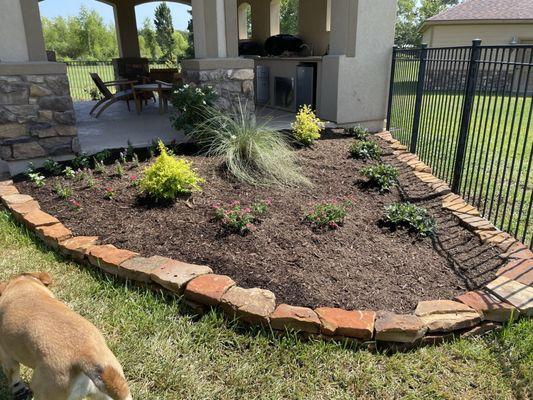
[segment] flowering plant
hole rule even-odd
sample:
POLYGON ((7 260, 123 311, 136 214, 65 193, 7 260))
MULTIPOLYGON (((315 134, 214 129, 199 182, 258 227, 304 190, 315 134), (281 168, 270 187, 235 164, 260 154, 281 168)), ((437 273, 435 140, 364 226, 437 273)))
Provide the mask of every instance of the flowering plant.
POLYGON ((256 226, 260 221, 260 217, 267 213, 269 206, 273 203, 269 200, 252 203, 250 206, 244 206, 238 201, 234 201, 224 205, 214 204, 213 207, 215 214, 214 220, 219 222, 219 223, 225 231, 245 235, 256 230, 256 226))
POLYGON ((81 203, 78 201, 74 199, 71 199, 68 201, 72 208, 76 210, 80 210, 81 208, 81 203))
POLYGON ((347 199, 341 202, 336 199, 326 202, 314 204, 305 216, 305 220, 317 229, 321 229, 336 230, 344 224, 344 220, 347 215, 349 207, 353 204, 351 200, 347 199))
POLYGON ((36 172, 32 172, 27 174, 28 178, 35 184, 35 186, 40 188, 45 186, 45 177, 42 175, 36 172))
POLYGON ((183 130, 187 133, 191 131, 195 125, 205 120, 206 109, 213 106, 218 96, 214 89, 210 86, 198 87, 186 84, 175 90, 172 96, 172 103, 178 112, 178 114, 172 121, 175 129, 179 130, 183 130))
POLYGON ((128 178, 130 178, 130 186, 133 187, 138 187, 140 184, 140 180, 139 176, 135 175, 132 175, 128 178))
POLYGON ((112 200, 114 198, 115 194, 112 187, 107 187, 105 188, 104 199, 108 200, 112 200))
POLYGON ((296 121, 291 124, 296 139, 304 145, 309 146, 313 144, 316 139, 320 138, 320 131, 326 126, 320 119, 316 117, 315 113, 308 104, 301 107, 296 116, 296 121))

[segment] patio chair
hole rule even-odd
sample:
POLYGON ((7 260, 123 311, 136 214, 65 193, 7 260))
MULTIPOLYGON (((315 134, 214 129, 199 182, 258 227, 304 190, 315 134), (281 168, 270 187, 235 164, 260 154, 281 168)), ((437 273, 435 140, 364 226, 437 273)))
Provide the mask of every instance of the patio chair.
POLYGON ((89 114, 92 116, 98 107, 102 106, 95 116, 95 118, 98 118, 102 112, 110 106, 118 101, 126 101, 128 110, 131 111, 129 101, 132 100, 136 100, 135 96, 135 92, 133 89, 133 85, 137 83, 136 81, 122 80, 103 82, 98 73, 90 73, 91 78, 102 95, 104 97, 99 100, 91 110, 89 114), (108 86, 119 86, 122 88, 125 86, 130 86, 130 88, 121 90, 113 94, 108 88, 108 86))

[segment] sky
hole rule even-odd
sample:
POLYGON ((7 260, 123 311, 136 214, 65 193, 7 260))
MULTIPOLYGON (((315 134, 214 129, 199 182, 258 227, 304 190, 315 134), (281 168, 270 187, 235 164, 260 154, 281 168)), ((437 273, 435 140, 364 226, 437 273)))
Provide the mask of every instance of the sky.
MULTIPOLYGON (((114 16, 112 7, 108 5, 95 0, 46 0, 39 2, 41 16, 51 18, 58 16, 68 17, 69 16, 76 16, 79 12, 81 6, 96 10, 104 19, 106 23, 114 24, 114 16)), ((187 11, 190 7, 182 4, 169 1, 167 4, 171 10, 174 28, 180 30, 186 30, 189 18, 189 14, 187 11)), ((143 22, 147 17, 153 20, 154 16, 154 10, 160 2, 150 2, 135 7, 138 28, 140 28, 143 22)))

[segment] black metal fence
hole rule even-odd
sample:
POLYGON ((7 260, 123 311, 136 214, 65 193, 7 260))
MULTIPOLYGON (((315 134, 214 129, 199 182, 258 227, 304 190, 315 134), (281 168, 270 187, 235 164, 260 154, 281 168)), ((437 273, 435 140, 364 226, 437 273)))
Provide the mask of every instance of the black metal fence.
MULTIPOLYGON (((115 79, 113 64, 111 60, 109 61, 70 61, 66 62, 67 66, 67 73, 70 85, 70 93, 74 101, 84 101, 93 99, 93 97, 99 94, 89 74, 95 72, 99 74, 103 81, 111 81, 115 79)), ((169 65, 152 61, 154 62, 150 62, 150 68, 168 68, 169 65)), ((172 67, 176 67, 174 64, 172 67)))
POLYGON ((453 191, 460 194, 498 227, 533 247, 533 224, 531 220, 533 200, 533 176, 531 172, 533 159, 533 45, 482 46, 480 40, 475 40, 471 46, 440 48, 429 48, 424 45, 419 49, 393 50, 387 125, 393 136, 406 145, 433 169, 435 175, 449 183, 453 191))

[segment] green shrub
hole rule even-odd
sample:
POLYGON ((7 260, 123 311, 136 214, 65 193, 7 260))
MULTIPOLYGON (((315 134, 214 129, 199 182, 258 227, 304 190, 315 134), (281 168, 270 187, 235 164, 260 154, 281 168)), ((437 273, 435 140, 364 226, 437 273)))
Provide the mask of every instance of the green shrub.
POLYGON ((192 163, 182 159, 178 159, 168 154, 164 144, 160 141, 159 146, 160 154, 154 163, 144 171, 140 184, 142 191, 157 201, 168 201, 176 199, 180 195, 187 194, 201 190, 199 184, 205 180, 198 176, 192 167, 192 163))
POLYGON ((31 182, 32 182, 36 185, 35 186, 40 188, 45 186, 45 177, 40 174, 36 172, 32 172, 34 173, 28 173, 27 175, 31 182))
POLYGON ((56 175, 60 175, 62 171, 61 169, 61 165, 57 162, 52 159, 48 159, 43 163, 43 168, 48 174, 56 176, 56 175))
POLYGON ((283 135, 265 125, 257 125, 254 117, 241 108, 233 115, 224 114, 210 107, 208 113, 209 117, 202 123, 197 126, 190 136, 203 146, 208 155, 221 157, 230 173, 239 180, 254 185, 267 185, 290 186, 302 184, 309 185, 309 180, 301 173, 301 169, 297 164, 297 157, 283 135))
POLYGON ((330 202, 320 203, 313 205, 311 210, 306 214, 305 219, 308 222, 315 228, 320 229, 328 229, 333 230, 337 229, 343 225, 345 217, 347 216, 348 208, 353 204, 349 200, 341 202, 335 200, 330 202))
POLYGON ((301 107, 296 116, 296 121, 291 124, 295 138, 301 143, 307 146, 313 145, 314 141, 320 138, 320 131, 324 128, 324 124, 318 117, 317 119, 315 112, 307 104, 301 107))
POLYGON ((71 197, 72 197, 73 193, 72 189, 70 187, 61 185, 62 184, 58 182, 54 187, 53 191, 62 199, 67 199, 71 197))
POLYGON ((355 140, 351 145, 349 150, 350 154, 353 158, 366 159, 379 159, 381 155, 381 151, 379 146, 376 142, 368 140, 360 141, 362 140, 355 140))
POLYGON ((67 166, 64 170, 63 172, 66 178, 69 179, 74 179, 76 175, 76 173, 71 167, 67 166))
POLYGON ((266 213, 271 202, 268 200, 254 203, 248 207, 243 207, 239 201, 234 201, 224 205, 214 204, 213 208, 215 211, 215 221, 217 221, 225 231, 232 233, 237 233, 243 235, 252 232, 256 230, 256 226, 260 221, 260 217, 266 213))
POLYGON ((195 125, 205 120, 206 116, 206 110, 214 105, 217 95, 213 88, 208 86, 201 88, 188 85, 184 85, 172 93, 172 103, 178 113, 173 119, 172 123, 174 128, 178 130, 183 130, 187 133, 191 131, 195 125))
POLYGON ((385 207, 386 212, 385 214, 384 221, 388 224, 395 227, 405 227, 412 231, 413 231, 422 236, 428 236, 434 234, 436 227, 436 223, 433 217, 430 216, 426 209, 418 207, 413 204, 406 202, 408 203, 395 203, 389 206, 385 207))
POLYGON ((397 185, 398 174, 399 175, 398 171, 395 167, 382 163, 361 169, 361 174, 367 178, 368 178, 370 184, 378 188, 380 192, 390 191, 391 188, 397 185))
POLYGON ((348 133, 349 135, 354 137, 354 139, 364 141, 368 139, 369 133, 367 129, 360 126, 356 126, 348 129, 348 133))
POLYGON ((82 169, 89 168, 90 166, 90 159, 87 153, 83 152, 76 156, 71 162, 74 169, 82 169))

